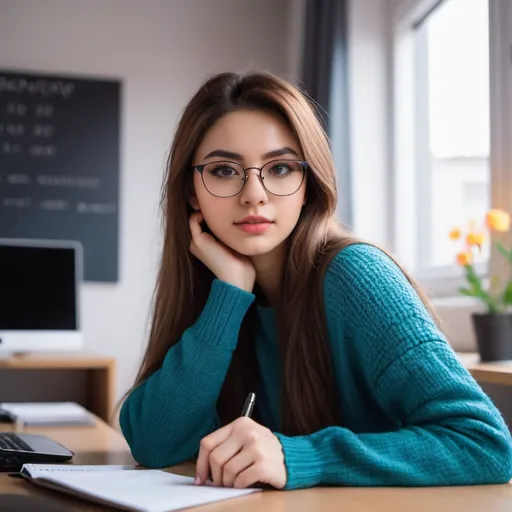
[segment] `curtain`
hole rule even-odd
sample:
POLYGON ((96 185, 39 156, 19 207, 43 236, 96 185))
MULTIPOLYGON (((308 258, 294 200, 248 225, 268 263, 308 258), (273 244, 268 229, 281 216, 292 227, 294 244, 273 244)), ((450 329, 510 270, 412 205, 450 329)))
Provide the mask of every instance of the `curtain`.
POLYGON ((348 14, 348 0, 306 0, 304 50, 302 72, 302 81, 308 95, 318 104, 323 123, 331 142, 331 147, 337 174, 338 199, 337 212, 339 218, 349 229, 352 225, 352 211, 348 93, 348 50, 347 46, 348 14))

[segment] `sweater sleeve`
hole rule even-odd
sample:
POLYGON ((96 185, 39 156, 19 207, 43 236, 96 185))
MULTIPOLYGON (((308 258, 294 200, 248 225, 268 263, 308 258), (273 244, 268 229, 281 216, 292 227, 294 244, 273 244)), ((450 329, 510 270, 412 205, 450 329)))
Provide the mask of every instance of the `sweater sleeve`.
POLYGON ((377 402, 396 427, 392 431, 355 433, 344 427, 332 426, 307 436, 289 437, 276 433, 283 447, 288 475, 287 488, 291 489, 321 485, 368 486, 425 486, 507 483, 512 477, 512 440, 501 414, 463 366, 431 318, 414 290, 398 267, 382 252, 373 247, 361 245, 347 248, 334 261, 326 286, 326 294, 337 291, 340 322, 354 345, 361 363, 366 368, 368 381, 377 402))
POLYGON ((254 295, 222 281, 214 279, 205 307, 195 323, 184 332, 180 341, 167 352, 161 368, 139 385, 128 395, 120 411, 120 426, 135 459, 145 467, 167 467, 192 458, 198 451, 200 440, 219 426, 216 405, 237 342, 242 320, 254 299, 254 295))

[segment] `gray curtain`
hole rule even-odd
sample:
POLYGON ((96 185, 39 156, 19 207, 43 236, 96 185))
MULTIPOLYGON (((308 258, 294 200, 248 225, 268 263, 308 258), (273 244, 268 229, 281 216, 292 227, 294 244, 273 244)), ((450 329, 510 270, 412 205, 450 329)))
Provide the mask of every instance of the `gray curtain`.
POLYGON ((323 123, 331 142, 331 147, 337 172, 338 200, 338 216, 348 228, 352 228, 352 210, 348 97, 348 61, 347 56, 348 0, 306 0, 304 54, 302 72, 302 81, 306 91, 319 105, 323 123))

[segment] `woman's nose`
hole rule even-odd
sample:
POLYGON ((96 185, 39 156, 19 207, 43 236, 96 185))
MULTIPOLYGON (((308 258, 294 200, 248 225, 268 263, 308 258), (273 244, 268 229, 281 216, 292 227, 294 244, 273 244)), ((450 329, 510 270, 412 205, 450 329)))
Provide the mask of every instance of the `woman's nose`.
POLYGON ((267 191, 264 187, 260 177, 260 172, 255 169, 251 169, 247 171, 247 175, 246 182, 242 191, 241 198, 241 202, 245 204, 247 203, 256 204, 268 201, 267 191))

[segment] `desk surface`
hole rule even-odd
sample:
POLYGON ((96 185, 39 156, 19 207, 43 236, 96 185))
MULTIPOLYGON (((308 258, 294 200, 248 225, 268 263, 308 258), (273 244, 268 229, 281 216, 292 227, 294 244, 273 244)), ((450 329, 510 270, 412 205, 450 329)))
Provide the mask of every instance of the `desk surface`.
MULTIPOLYGON (((188 510, 188 512, 223 512, 243 510, 247 512, 263 511, 268 512, 299 512, 303 511, 344 512, 379 510, 381 512, 391 512, 409 511, 421 512, 462 510, 466 512, 510 512, 512 508, 512 484, 501 485, 461 487, 409 488, 319 488, 295 491, 269 491, 188 510)), ((46 434, 75 452, 74 464, 134 464, 125 441, 120 434, 98 419, 94 427, 37 427, 25 428, 25 432, 46 434)), ((23 480, 12 478, 5 473, 0 473, 0 493, 25 493, 52 499, 68 505, 74 511, 93 512, 106 512, 112 509, 81 501, 76 498, 38 487, 23 480)), ((189 463, 172 468, 173 472, 189 476, 193 475, 193 464, 189 463)), ((0 424, 0 431, 15 430, 11 424, 0 424)))
POLYGON ((477 381, 481 383, 485 383, 512 386, 512 360, 491 362, 480 362, 479 354, 475 353, 457 353, 457 355, 462 364, 466 367, 477 381))
POLYGON ((115 358, 89 353, 77 351, 70 353, 65 352, 31 353, 19 355, 3 359, 0 358, 0 369, 11 370, 15 370, 68 369, 85 369, 85 370, 115 367, 115 358))

